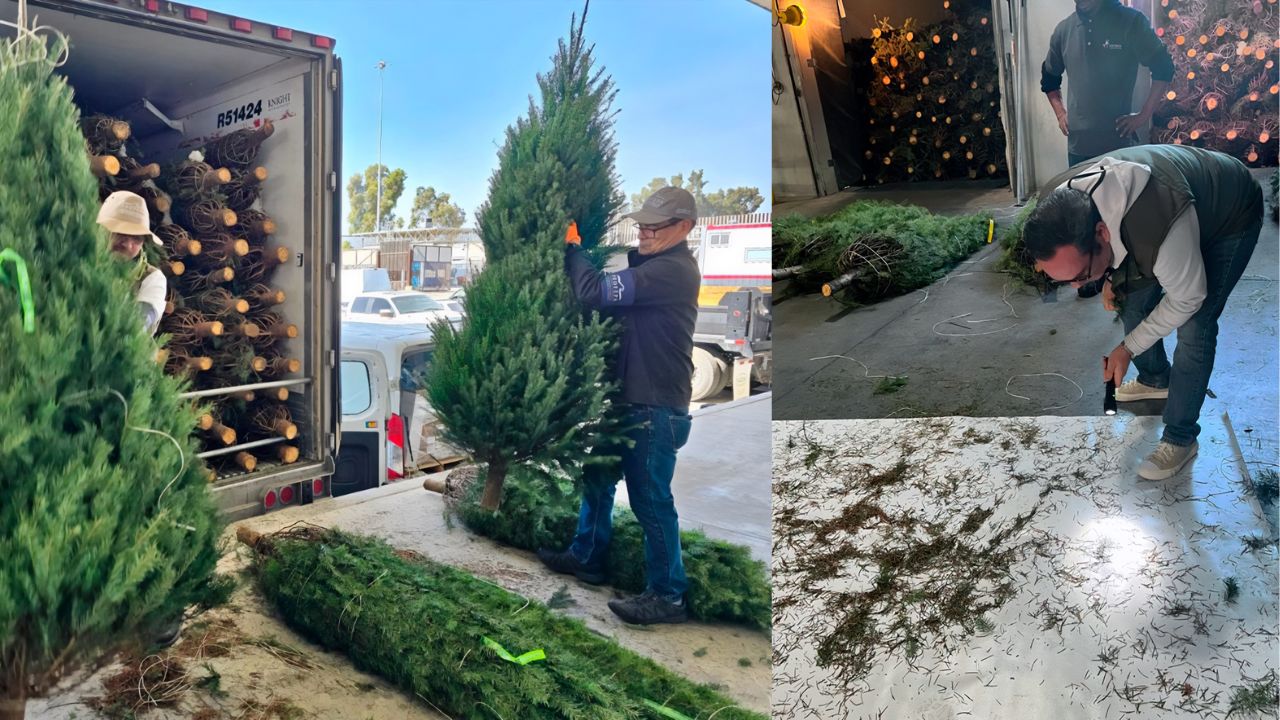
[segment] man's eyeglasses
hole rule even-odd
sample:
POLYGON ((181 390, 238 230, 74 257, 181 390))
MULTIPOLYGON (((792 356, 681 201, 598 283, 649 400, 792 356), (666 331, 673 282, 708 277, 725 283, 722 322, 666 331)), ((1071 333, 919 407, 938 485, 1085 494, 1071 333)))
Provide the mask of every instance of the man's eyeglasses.
POLYGON ((664 223, 656 224, 638 224, 638 228, 640 232, 650 233, 654 233, 673 226, 681 222, 681 219, 677 218, 664 223))

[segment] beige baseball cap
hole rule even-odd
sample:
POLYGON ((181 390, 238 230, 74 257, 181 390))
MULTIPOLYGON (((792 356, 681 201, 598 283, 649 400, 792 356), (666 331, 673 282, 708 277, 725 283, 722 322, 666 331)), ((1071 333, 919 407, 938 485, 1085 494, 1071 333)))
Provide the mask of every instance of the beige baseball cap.
POLYGON ((646 199, 640 210, 624 215, 640 224, 650 225, 678 219, 697 222, 696 202, 692 194, 683 189, 671 186, 667 186, 656 191, 646 199))
POLYGON ((150 218, 145 199, 137 194, 126 191, 117 191, 110 194, 103 203, 97 217, 97 222, 111 232, 132 235, 149 235, 157 245, 163 245, 162 241, 152 232, 149 225, 150 218))

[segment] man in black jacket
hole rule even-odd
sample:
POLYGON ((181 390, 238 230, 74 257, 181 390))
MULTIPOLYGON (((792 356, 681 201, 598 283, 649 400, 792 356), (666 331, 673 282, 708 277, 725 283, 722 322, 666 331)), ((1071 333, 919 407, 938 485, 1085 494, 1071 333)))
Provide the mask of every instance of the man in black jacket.
POLYGON ((630 505, 643 531, 647 582, 644 594, 608 603, 611 610, 626 622, 641 624, 684 622, 688 616, 684 595, 688 587, 682 560, 678 520, 671 488, 677 452, 689 438, 693 337, 701 279, 697 263, 686 241, 697 221, 696 203, 686 190, 667 186, 651 195, 640 210, 629 215, 639 226, 639 247, 628 254, 628 268, 615 273, 597 271, 582 253, 575 228, 567 235, 565 267, 576 296, 586 304, 609 313, 623 325, 616 366, 629 423, 637 427, 628 434, 634 446, 612 450, 622 458, 619 466, 592 467, 585 473, 578 529, 572 543, 566 551, 539 550, 539 556, 548 567, 590 583, 605 581, 605 562, 612 531, 612 511, 618 478, 625 478, 630 505))

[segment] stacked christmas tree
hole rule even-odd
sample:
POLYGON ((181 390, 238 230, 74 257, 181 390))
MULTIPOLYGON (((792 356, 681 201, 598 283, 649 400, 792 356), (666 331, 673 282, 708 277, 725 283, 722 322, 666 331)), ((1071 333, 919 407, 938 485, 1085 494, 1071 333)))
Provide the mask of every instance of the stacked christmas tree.
POLYGON ((585 44, 582 23, 576 23, 554 57, 552 72, 538 77, 540 96, 531 100, 527 115, 508 128, 487 200, 478 213, 478 229, 486 250, 487 267, 466 291, 467 323, 456 333, 446 322, 435 327, 436 346, 428 396, 445 428, 445 438, 487 466, 483 507, 497 509, 508 470, 522 464, 546 466, 576 475, 583 463, 608 461, 589 452, 615 432, 608 396, 614 385, 606 366, 615 349, 616 327, 594 312, 583 308, 573 295, 563 268, 564 238, 570 221, 576 221, 584 250, 604 256, 600 244, 610 219, 624 202, 613 167, 615 148, 609 107, 615 93, 611 79, 593 70, 592 48, 585 44))
POLYGON ((998 71, 989 4, 972 0, 943 0, 948 18, 936 24, 921 27, 909 18, 898 27, 883 19, 872 31, 869 80, 867 91, 868 117, 866 131, 868 147, 864 154, 864 182, 873 183, 904 181, 990 178, 1007 177, 1004 133, 1000 118, 998 71))
MULTIPOLYGON (((0 350, 0 417, 5 420, 0 450, 0 694, 0 718, 23 718, 26 698, 43 694, 80 664, 92 664, 116 648, 154 638, 158 628, 208 592, 217 556, 218 524, 207 486, 188 436, 196 415, 179 396, 179 382, 163 374, 154 361, 155 345, 143 335, 132 296, 132 270, 109 254, 103 231, 96 224, 99 190, 86 155, 70 87, 53 76, 54 59, 66 49, 65 41, 56 37, 51 46, 27 29, 20 14, 16 39, 0 40, 0 154, 8 160, 0 165, 0 350)), ((95 166, 121 164, 120 156, 98 150, 95 166)), ((107 133, 116 143, 125 130, 108 126, 107 133)))
POLYGON ((1165 99, 1155 113, 1152 142, 1194 145, 1228 153, 1254 166, 1276 166, 1280 137, 1277 131, 1277 98, 1280 93, 1280 70, 1277 66, 1278 24, 1277 0, 1161 0, 1158 33, 1167 45, 1175 65, 1174 77, 1165 99))
MULTIPOLYGON (((273 272, 290 258, 290 249, 270 242, 277 226, 260 208, 260 192, 269 174, 266 168, 256 164, 259 149, 275 130, 268 120, 257 127, 238 130, 210 143, 203 153, 195 153, 173 167, 160 180, 172 201, 171 210, 155 230, 165 244, 163 250, 152 246, 155 263, 169 275, 170 300, 160 331, 169 334, 166 367, 172 373, 189 377, 199 389, 223 388, 281 379, 300 371, 300 363, 284 345, 300 332, 277 310, 286 300, 284 292, 270 285, 273 272)), ((199 418, 198 429, 209 450, 248 441, 275 438, 283 439, 270 447, 273 461, 295 463, 300 450, 287 442, 297 440, 298 430, 291 417, 288 389, 278 386, 267 391, 245 391, 214 397, 213 406, 199 418)), ((225 472, 254 471, 260 462, 256 455, 244 451, 219 457, 225 472)))

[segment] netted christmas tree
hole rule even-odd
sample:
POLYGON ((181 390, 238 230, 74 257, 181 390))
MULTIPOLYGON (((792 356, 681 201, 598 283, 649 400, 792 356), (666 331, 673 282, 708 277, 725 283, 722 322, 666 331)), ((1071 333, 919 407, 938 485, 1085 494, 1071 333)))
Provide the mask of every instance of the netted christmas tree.
POLYGON ((134 267, 110 255, 105 234, 96 224, 99 188, 88 162, 70 87, 53 75, 54 59, 66 50, 65 40, 55 35, 51 41, 24 29, 0 44, 0 195, 0 409, 4 427, 0 445, 0 671, 0 718, 22 718, 27 697, 39 696, 77 666, 94 662, 115 648, 147 642, 159 628, 190 604, 209 597, 219 528, 203 469, 188 438, 197 413, 179 398, 180 382, 163 375, 133 299, 134 267))
POLYGON ((889 182, 1007 177, 1005 137, 1001 122, 997 60, 989 3, 976 0, 943 0, 947 18, 939 23, 920 27, 912 18, 897 26, 882 18, 873 29, 869 49, 864 43, 861 58, 855 46, 855 71, 867 78, 867 148, 864 153, 864 182, 874 184, 889 182))
POLYGON ((1173 80, 1153 119, 1152 142, 1193 145, 1231 154, 1252 166, 1276 166, 1280 140, 1277 119, 1277 101, 1280 96, 1280 70, 1277 66, 1277 50, 1280 46, 1278 0, 1161 0, 1157 31, 1170 51, 1175 67, 1173 80))
POLYGON ((608 397, 614 386, 606 365, 615 348, 617 328, 592 311, 585 311, 573 295, 563 269, 564 237, 570 221, 577 221, 583 247, 601 257, 605 250, 599 246, 608 222, 623 202, 613 165, 615 152, 611 105, 615 93, 611 79, 593 68, 592 48, 584 41, 585 8, 581 22, 574 18, 567 41, 561 40, 550 72, 538 75, 539 97, 531 98, 527 115, 508 128, 487 201, 478 212, 478 229, 486 250, 487 266, 466 292, 467 322, 457 333, 445 324, 436 325, 434 364, 429 381, 429 398, 444 426, 445 438, 487 466, 486 488, 481 503, 487 509, 497 509, 507 471, 520 463, 536 463, 575 475, 583 464, 607 459, 587 454, 591 447, 616 430, 608 397))

